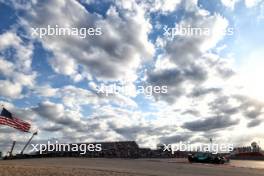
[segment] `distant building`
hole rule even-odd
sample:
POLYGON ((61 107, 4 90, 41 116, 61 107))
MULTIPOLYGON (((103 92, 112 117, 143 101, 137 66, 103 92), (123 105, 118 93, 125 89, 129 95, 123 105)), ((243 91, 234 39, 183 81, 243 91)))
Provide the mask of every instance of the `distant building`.
POLYGON ((248 160, 264 160, 264 154, 262 150, 261 152, 261 148, 256 142, 252 142, 251 145, 252 146, 246 146, 234 148, 233 152, 231 154, 231 159, 235 159, 248 160))
POLYGON ((66 144, 67 146, 71 146, 75 145, 80 146, 84 144, 87 145, 94 144, 92 145, 100 144, 101 146, 101 150, 99 151, 86 151, 84 154, 79 151, 66 150, 62 151, 50 151, 43 149, 41 154, 40 151, 34 153, 28 154, 17 154, 17 155, 10 158, 10 159, 15 158, 31 158, 54 157, 87 157, 94 158, 92 157, 111 158, 184 158, 188 157, 188 151, 185 152, 181 151, 174 151, 174 153, 173 153, 169 150, 164 150, 164 145, 158 145, 156 150, 155 148, 155 150, 148 148, 140 148, 136 142, 134 141, 119 141, 115 142, 104 142, 88 143, 66 144))
MULTIPOLYGON (((35 155, 40 155, 44 157, 46 156, 49 157, 98 157, 113 158, 111 157, 120 158, 138 158, 139 148, 138 144, 134 141, 123 141, 119 142, 106 142, 86 143, 78 143, 79 146, 83 144, 89 145, 90 144, 96 145, 97 144, 101 144, 102 151, 86 151, 85 154, 81 154, 79 150, 78 152, 72 151, 47 151, 47 150, 40 154, 40 152, 35 153, 35 155)), ((68 144, 71 145, 73 144, 68 144)))
POLYGON ((233 153, 238 154, 238 153, 242 153, 257 152, 261 152, 261 148, 256 142, 252 142, 251 145, 252 146, 246 146, 234 148, 233 153))

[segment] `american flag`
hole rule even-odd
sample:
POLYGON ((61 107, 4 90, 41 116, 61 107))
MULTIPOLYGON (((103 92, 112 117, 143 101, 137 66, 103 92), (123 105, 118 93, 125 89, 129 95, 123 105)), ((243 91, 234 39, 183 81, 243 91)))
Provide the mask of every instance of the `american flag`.
POLYGON ((3 108, 1 113, 0 116, 0 126, 1 124, 3 125, 7 125, 14 128, 24 132, 29 132, 31 125, 29 123, 19 119, 19 118, 14 117, 12 113, 7 110, 8 109, 3 108))

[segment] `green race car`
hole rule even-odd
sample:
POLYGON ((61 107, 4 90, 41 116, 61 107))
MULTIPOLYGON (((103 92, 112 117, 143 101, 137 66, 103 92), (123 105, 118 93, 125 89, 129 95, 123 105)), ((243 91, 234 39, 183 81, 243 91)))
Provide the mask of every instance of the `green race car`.
POLYGON ((223 164, 229 161, 228 160, 226 157, 218 155, 218 154, 207 153, 205 152, 199 152, 194 154, 189 154, 188 157, 189 162, 192 163, 196 162, 199 163, 206 163, 219 164, 223 164))

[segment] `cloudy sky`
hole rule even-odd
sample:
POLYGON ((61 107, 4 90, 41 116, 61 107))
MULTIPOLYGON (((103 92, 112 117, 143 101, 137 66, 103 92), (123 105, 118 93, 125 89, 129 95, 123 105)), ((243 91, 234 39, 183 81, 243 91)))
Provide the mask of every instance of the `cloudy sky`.
MULTIPOLYGON (((262 79, 264 72, 264 44, 264 0, 152 0, 104 0, 100 1, 90 0, 69 0, 65 1, 55 0, 8 1, 0 0, 0 103, 16 115, 32 124, 32 130, 40 133, 34 140, 57 139, 61 142, 136 140, 141 147, 154 147, 159 143, 176 143, 180 141, 202 142, 207 143, 211 137, 216 143, 231 143, 237 146, 248 145, 253 141, 259 141, 264 145, 263 121, 264 117, 264 83, 262 79), (44 28, 49 26, 80 28, 101 28, 102 35, 82 37, 75 36, 45 36, 41 38, 32 34, 32 28, 44 28), (174 28, 179 25, 186 27, 196 27, 210 29, 210 35, 178 35, 173 37, 165 34, 165 29, 174 28), (108 96, 97 93, 101 85, 108 86, 114 84, 121 88, 129 88, 128 92, 121 92, 108 96), (137 92, 138 86, 167 86, 167 92, 149 95, 137 92), (222 32, 232 30, 232 34, 222 32)), ((8 127, 0 126, 0 143, 1 149, 11 146, 11 140, 24 141, 31 136, 8 127)))

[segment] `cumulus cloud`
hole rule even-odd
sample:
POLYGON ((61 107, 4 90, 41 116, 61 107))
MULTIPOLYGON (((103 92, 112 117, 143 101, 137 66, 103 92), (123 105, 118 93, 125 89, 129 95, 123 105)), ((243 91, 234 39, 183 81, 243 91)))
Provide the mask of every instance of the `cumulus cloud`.
POLYGON ((148 40, 148 35, 151 29, 151 25, 145 17, 143 9, 134 3, 132 9, 128 9, 118 4, 109 8, 105 17, 88 11, 80 4, 76 1, 71 0, 66 2, 56 1, 47 1, 39 2, 33 5, 32 8, 21 21, 30 32, 30 27, 47 27, 47 25, 53 26, 66 27, 67 25, 71 27, 84 28, 92 27, 97 28, 101 28, 102 32, 102 36, 88 36, 84 39, 74 36, 47 36, 42 39, 38 39, 46 49, 52 52, 55 56, 50 61, 52 68, 58 73, 70 76, 74 79, 79 80, 90 74, 99 79, 122 80, 130 80, 134 81, 137 77, 135 72, 139 64, 152 57, 154 50, 153 46, 148 40), (57 11, 51 11, 49 6, 56 6, 57 11), (68 10, 68 13, 63 13, 68 10), (76 79, 76 76, 81 78, 76 79))
POLYGON ((0 51, 0 73, 4 76, 1 81, 0 88, 0 95, 6 98, 14 98, 14 99, 23 97, 22 92, 24 88, 29 88, 34 86, 36 76, 37 76, 36 72, 32 71, 31 68, 33 47, 32 44, 25 43, 16 33, 10 31, 4 33, 0 35, 0 44, 1 42, 0 51), (10 49, 14 49, 14 54, 10 55, 8 53, 10 49))
POLYGON ((220 96, 213 100, 212 102, 208 103, 208 105, 212 112, 214 112, 216 114, 223 114, 229 116, 230 116, 239 112, 239 105, 232 102, 232 98, 234 102, 234 99, 231 97, 233 96, 220 96))
MULTIPOLYGON (((158 99, 164 100, 170 103, 174 102, 181 96, 188 94, 189 90, 205 83, 209 78, 209 74, 218 74, 218 77, 227 78, 232 75, 233 71, 226 66, 224 60, 208 58, 207 56, 208 50, 216 46, 217 43, 222 40, 225 35, 224 31, 228 28, 228 21, 223 17, 217 14, 209 15, 207 11, 197 8, 191 8, 186 3, 184 7, 191 14, 176 24, 185 27, 192 27, 207 28, 211 32, 211 36, 195 35, 177 36, 172 39, 167 37, 163 38, 164 52, 160 56, 157 62, 163 59, 168 60, 174 67, 164 69, 162 64, 156 64, 155 69, 148 72, 147 79, 148 82, 153 85, 168 85, 168 94, 157 95, 158 99)), ((197 94, 197 89, 193 90, 193 94, 197 94)), ((217 90, 213 88, 208 88, 208 90, 217 90)))
POLYGON ((157 138, 160 136, 166 136, 171 134, 175 129, 175 127, 167 125, 165 126, 158 127, 150 125, 150 123, 142 123, 137 125, 133 125, 120 127, 117 128, 112 122, 109 122, 112 129, 113 130, 117 133, 121 135, 125 139, 133 140, 134 139, 142 140, 141 137, 142 135, 146 136, 150 136, 148 138, 152 137, 156 137, 157 138))
POLYGON ((172 1, 168 0, 147 0, 149 1, 145 1, 141 2, 144 7, 148 10, 153 13, 154 12, 160 12, 164 14, 165 14, 175 11, 180 5, 182 1, 183 0, 176 0, 172 1))
POLYGON ((156 97, 164 99, 169 102, 174 102, 176 98, 185 94, 185 90, 183 86, 185 82, 187 84, 188 82, 194 84, 205 81, 207 76, 207 75, 206 71, 200 68, 199 66, 195 65, 190 65, 190 67, 181 69, 174 69, 160 70, 153 72, 149 73, 147 81, 152 85, 157 86, 161 86, 165 85, 168 86, 168 93, 164 94, 157 94, 156 97))
POLYGON ((74 128, 77 127, 82 124, 80 120, 80 114, 77 112, 71 111, 67 111, 69 110, 63 108, 65 107, 61 104, 57 104, 50 102, 46 101, 41 103, 36 107, 32 108, 32 110, 45 119, 49 120, 58 124, 60 124, 74 128))
POLYGON ((160 138, 160 142, 166 144, 171 144, 181 142, 179 141, 185 142, 189 140, 191 136, 190 134, 186 133, 179 135, 168 136, 164 136, 160 138))
POLYGON ((262 120, 258 119, 256 119, 251 121, 247 124, 247 128, 248 127, 250 128, 255 127, 261 124, 262 122, 262 120))
POLYGON ((192 97, 198 97, 209 94, 210 93, 217 93, 221 92, 222 89, 218 88, 194 88, 191 94, 192 97))
POLYGON ((239 123, 239 120, 234 120, 227 116, 212 116, 214 117, 209 117, 203 120, 198 120, 190 122, 186 122, 183 126, 183 127, 188 129, 192 131, 207 131, 219 129, 226 128, 235 125, 239 123))
POLYGON ((51 98, 49 97, 55 97, 61 99, 62 104, 67 107, 72 109, 76 109, 80 110, 82 105, 101 106, 99 105, 107 104, 111 103, 116 105, 117 106, 134 108, 137 107, 137 103, 129 97, 125 96, 121 94, 110 95, 106 96, 107 95, 101 95, 97 93, 98 90, 92 88, 91 90, 86 89, 78 87, 72 85, 68 85, 60 88, 54 88, 50 86, 46 85, 42 85, 44 86, 38 86, 34 87, 35 91, 35 93, 39 96, 51 98))
POLYGON ((33 50, 33 47, 31 43, 25 43, 15 32, 9 31, 0 35, 0 43, 1 41, 0 51, 3 52, 8 49, 13 48, 15 49, 15 56, 14 62, 18 70, 25 71, 25 72, 30 71, 31 67, 32 58, 31 58, 33 50))
POLYGON ((21 94, 22 90, 22 88, 20 84, 18 83, 13 83, 9 81, 5 80, 0 80, 0 87, 1 91, 0 95, 6 97, 19 98, 21 94))
POLYGON ((243 112, 244 115, 249 118, 252 119, 258 118, 261 114, 263 114, 264 104, 263 102, 244 96, 236 96, 236 98, 242 102, 240 108, 243 112))

